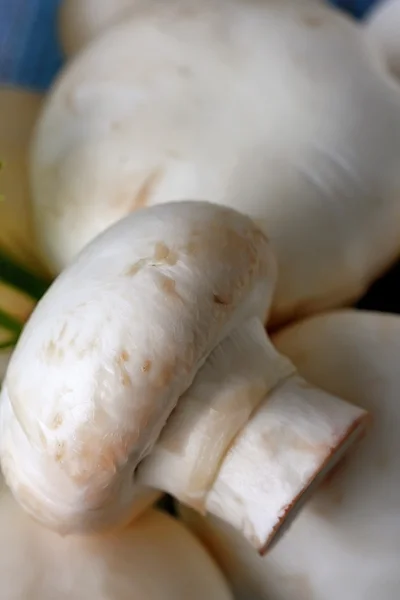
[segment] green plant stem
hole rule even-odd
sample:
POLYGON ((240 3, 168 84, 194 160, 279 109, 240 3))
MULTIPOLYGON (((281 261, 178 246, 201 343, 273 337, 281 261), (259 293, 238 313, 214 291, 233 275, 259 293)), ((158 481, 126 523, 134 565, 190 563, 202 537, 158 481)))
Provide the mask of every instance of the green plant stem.
POLYGON ((23 325, 17 319, 10 315, 5 312, 0 308, 0 327, 8 330, 12 332, 17 336, 21 333, 23 325))
POLYGON ((50 282, 37 275, 30 272, 24 267, 16 263, 0 249, 0 281, 5 283, 27 294, 36 300, 40 299, 48 289, 50 282))
POLYGON ((11 348, 15 347, 18 340, 18 337, 14 337, 4 342, 0 343, 0 351, 5 350, 11 349, 11 348))

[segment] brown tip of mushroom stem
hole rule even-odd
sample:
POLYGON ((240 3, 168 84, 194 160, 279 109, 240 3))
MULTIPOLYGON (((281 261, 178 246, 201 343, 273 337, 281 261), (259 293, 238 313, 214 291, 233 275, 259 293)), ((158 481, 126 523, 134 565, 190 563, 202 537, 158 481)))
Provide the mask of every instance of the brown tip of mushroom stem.
POLYGON ((295 498, 291 504, 284 508, 284 512, 263 547, 257 551, 261 557, 270 552, 283 536, 297 517, 302 509, 325 480, 335 474, 336 469, 353 446, 364 438, 372 422, 371 414, 367 413, 359 417, 349 428, 337 446, 333 447, 330 454, 322 465, 320 470, 313 476, 300 494, 295 498))

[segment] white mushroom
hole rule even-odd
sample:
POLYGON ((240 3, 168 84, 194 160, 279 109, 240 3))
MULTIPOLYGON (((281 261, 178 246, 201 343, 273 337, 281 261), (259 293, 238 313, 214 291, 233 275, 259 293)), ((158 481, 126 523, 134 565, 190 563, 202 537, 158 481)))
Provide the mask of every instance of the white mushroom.
POLYGON ((175 11, 175 2, 149 3, 145 0, 130 21, 113 28, 93 42, 68 66, 50 95, 38 126, 32 154, 32 177, 37 225, 43 251, 55 273, 62 269, 86 243, 114 222, 141 206, 189 198, 210 200, 247 212, 267 230, 279 261, 280 276, 270 319, 275 325, 299 315, 349 302, 361 295, 372 280, 398 255, 400 248, 400 205, 398 198, 400 171, 400 91, 394 87, 361 31, 337 11, 312 0, 261 1, 257 0, 184 0, 175 11))
POLYGON ((188 530, 176 520, 158 510, 150 510, 126 529, 103 536, 69 537, 65 538, 42 527, 29 518, 15 501, 7 489, 3 489, 0 494, 0 561, 1 597, 7 600, 186 600, 231 600, 232 596, 222 575, 206 551, 188 530))
POLYGON ((234 585, 237 598, 241 600, 300 600, 312 598, 320 600, 396 600, 400 586, 400 485, 398 481, 400 462, 400 405, 399 401, 400 375, 398 360, 400 349, 400 317, 368 312, 344 311, 309 319, 278 334, 274 339, 278 349, 292 359, 302 375, 314 384, 366 408, 373 414, 373 428, 366 439, 317 492, 284 538, 277 544, 268 557, 261 558, 227 525, 210 518, 206 521, 183 509, 189 522, 214 553, 234 585))
POLYGON ((150 487, 165 490, 200 511, 220 515, 242 532, 260 552, 264 552, 307 498, 315 484, 365 429, 366 412, 305 384, 288 360, 278 355, 269 342, 262 324, 268 310, 275 284, 275 263, 265 235, 246 217, 233 210, 203 202, 181 202, 140 210, 114 225, 85 248, 75 262, 62 273, 38 305, 23 332, 8 369, 2 394, 1 417, 1 465, 7 481, 20 504, 39 521, 64 533, 105 529, 132 517, 140 494, 145 506, 150 487))
POLYGON ((388 67, 394 76, 400 78, 400 0, 381 0, 371 12, 366 22, 366 28, 368 36, 378 48, 388 67))
POLYGON ((59 11, 59 31, 62 48, 67 57, 73 56, 93 39, 115 23, 121 21, 127 14, 131 13, 133 8, 139 0, 62 0, 59 11))

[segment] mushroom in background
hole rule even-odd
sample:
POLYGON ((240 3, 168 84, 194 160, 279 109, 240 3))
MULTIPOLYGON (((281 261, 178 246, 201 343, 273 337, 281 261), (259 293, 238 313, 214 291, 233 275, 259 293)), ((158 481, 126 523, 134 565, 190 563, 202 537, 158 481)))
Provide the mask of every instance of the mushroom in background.
POLYGON ((59 14, 59 32, 62 49, 68 58, 76 54, 93 39, 98 36, 115 23, 120 22, 126 15, 130 14, 139 0, 63 0, 60 5, 59 14))
POLYGON ((4 484, 0 496, 0 564, 1 594, 4 600, 126 600, 201 600, 208 598, 215 600, 232 600, 232 596, 222 575, 207 552, 187 529, 179 522, 162 512, 150 509, 139 519, 124 529, 105 536, 63 537, 44 528, 32 520, 17 504, 4 484))
POLYGON ((248 214, 267 230, 278 259, 280 275, 269 324, 273 327, 303 315, 357 300, 376 277, 398 256, 400 248, 400 205, 398 198, 400 174, 400 91, 393 86, 360 27, 330 7, 313 0, 260 1, 256 0, 185 0, 176 11, 174 3, 142 3, 132 19, 105 32, 69 63, 48 98, 36 131, 31 167, 36 222, 43 253, 54 272, 60 272, 94 236, 139 207, 189 198, 211 200, 248 214))
POLYGON ((311 318, 278 333, 273 339, 278 350, 289 357, 309 382, 370 411, 373 418, 372 430, 355 451, 328 479, 307 505, 290 530, 267 557, 260 558, 249 545, 228 526, 211 517, 206 520, 182 507, 184 517, 215 555, 234 587, 238 600, 301 600, 311 598, 322 600, 396 600, 400 586, 399 562, 400 558, 400 486, 398 479, 400 460, 400 405, 399 401, 400 371, 397 364, 400 351, 400 317, 367 312, 341 311, 311 318))
POLYGON ((272 347, 263 326, 275 288, 276 274, 275 261, 266 237, 250 219, 234 210, 204 202, 187 201, 171 203, 137 211, 114 225, 88 245, 55 282, 37 306, 19 340, 3 385, 0 419, 2 471, 17 500, 32 515, 48 527, 64 533, 102 531, 133 519, 154 498, 155 490, 165 490, 202 513, 217 514, 240 530, 259 552, 265 552, 305 502, 314 487, 364 431, 368 413, 307 384, 297 374, 292 364, 272 347))
POLYGON ((385 61, 386 64, 390 71, 396 78, 400 79, 400 0, 381 0, 371 12, 367 18, 365 27, 369 38, 376 45, 385 61))

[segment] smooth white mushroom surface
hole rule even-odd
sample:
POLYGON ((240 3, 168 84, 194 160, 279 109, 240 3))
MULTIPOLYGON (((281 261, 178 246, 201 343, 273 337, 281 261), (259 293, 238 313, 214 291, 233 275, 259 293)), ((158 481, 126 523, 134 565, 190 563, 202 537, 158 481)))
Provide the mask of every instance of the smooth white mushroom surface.
POLYGON ((129 519, 147 504, 150 491, 164 489, 198 510, 219 515, 239 529, 260 552, 264 552, 309 496, 318 478, 325 474, 365 429, 366 412, 306 384, 296 373, 292 364, 273 349, 263 327, 275 286, 276 271, 274 258, 266 237, 250 219, 234 210, 204 202, 176 202, 138 211, 114 225, 85 248, 75 262, 63 272, 37 306, 21 336, 10 363, 3 388, 0 421, 2 470, 16 498, 29 513, 51 528, 65 533, 100 530, 129 519))
POLYGON ((214 518, 202 519, 184 509, 185 518, 210 547, 234 585, 237 598, 241 600, 358 600, 396 600, 400 586, 400 487, 398 477, 400 465, 400 405, 399 401, 400 371, 397 364, 400 351, 400 317, 366 312, 342 311, 309 319, 283 331, 274 338, 277 348, 291 358, 303 376, 316 385, 368 409, 373 417, 372 429, 356 450, 321 487, 286 534, 267 557, 261 558, 230 528, 214 518))
POLYGON ((400 0, 380 0, 376 5, 369 15, 366 22, 366 28, 368 36, 377 47, 391 72, 396 78, 400 78, 400 0))
POLYGON ((280 275, 271 316, 275 325, 291 318, 354 300, 363 293, 370 282, 396 257, 400 249, 400 206, 398 199, 400 172, 400 96, 360 28, 337 11, 315 0, 188 0, 180 3, 140 1, 133 18, 101 35, 68 65, 50 94, 37 128, 32 154, 31 169, 37 227, 44 256, 56 273, 69 263, 83 246, 112 223, 139 207, 188 198, 216 201, 249 214, 265 228, 278 257, 280 275))
POLYGON ((93 39, 115 23, 123 20, 126 15, 131 13, 138 0, 62 0, 59 11, 59 25, 58 29, 63 50, 67 57, 73 56, 93 39))
POLYGON ((41 107, 43 98, 41 94, 18 88, 0 87, 0 249, 7 252, 13 259, 36 271, 43 272, 44 268, 35 243, 35 234, 32 222, 31 197, 28 179, 28 151, 33 128, 41 107))
POLYGON ((44 528, 36 523, 22 510, 4 486, 0 494, 0 561, 1 597, 7 600, 184 600, 197 600, 231 600, 232 596, 221 573, 207 552, 187 529, 180 522, 157 510, 149 510, 126 529, 103 536, 63 537, 44 528))

